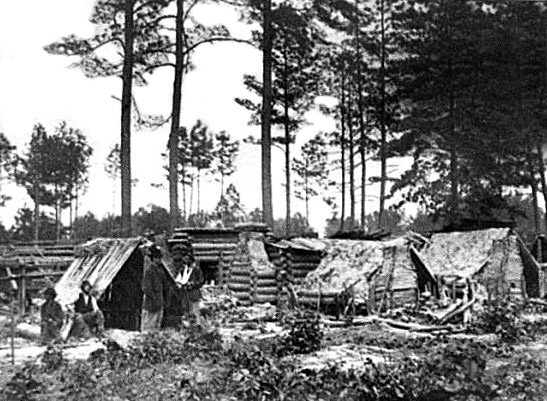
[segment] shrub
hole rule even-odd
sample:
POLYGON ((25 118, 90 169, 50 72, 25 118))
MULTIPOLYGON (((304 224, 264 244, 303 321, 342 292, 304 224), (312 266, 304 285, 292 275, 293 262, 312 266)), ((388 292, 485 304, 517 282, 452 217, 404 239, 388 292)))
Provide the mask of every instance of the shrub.
POLYGON ((288 329, 288 334, 280 339, 279 343, 275 347, 275 352, 277 356, 282 356, 294 354, 304 354, 320 350, 323 334, 320 324, 320 319, 318 315, 312 312, 304 310, 297 310, 297 311, 284 317, 282 320, 283 326, 288 329))
POLYGON ((46 349, 46 351, 42 354, 41 359, 43 366, 46 371, 52 371, 57 370, 64 366, 67 362, 63 354, 63 350, 62 346, 58 345, 49 345, 46 349))
POLYGON ((36 396, 43 390, 43 384, 35 378, 37 367, 38 366, 29 364, 24 366, 23 368, 14 374, 14 375, 6 385, 3 391, 3 394, 7 400, 14 401, 32 401, 36 400, 36 396))
POLYGON ((497 300, 484 303, 484 311, 480 314, 476 323, 474 329, 487 333, 494 333, 498 335, 501 341, 508 343, 514 343, 527 334, 526 326, 522 318, 523 305, 506 300, 497 300))
POLYGON ((147 333, 141 338, 139 338, 132 343, 129 349, 129 352, 132 362, 138 365, 153 365, 169 361, 177 363, 183 361, 187 355, 187 351, 183 336, 176 332, 168 330, 163 331, 155 331, 147 333))

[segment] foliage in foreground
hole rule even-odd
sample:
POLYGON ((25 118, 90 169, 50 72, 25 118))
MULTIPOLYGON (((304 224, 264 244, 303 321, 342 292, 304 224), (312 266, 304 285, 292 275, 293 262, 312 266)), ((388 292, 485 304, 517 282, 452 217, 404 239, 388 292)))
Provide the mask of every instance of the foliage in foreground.
MULTIPOLYGON (((152 399, 175 400, 243 400, 299 401, 306 400, 360 400, 395 401, 440 400, 452 401, 479 400, 507 401, 513 399, 542 400, 547 387, 545 363, 513 352, 509 358, 507 353, 501 359, 493 347, 474 341, 444 337, 417 342, 411 354, 405 353, 385 364, 376 364, 366 358, 358 368, 346 369, 340 366, 325 366, 321 367, 301 366, 294 354, 312 352, 321 346, 323 334, 316 317, 308 312, 298 311, 285 317, 288 333, 267 346, 255 339, 236 342, 229 346, 225 345, 216 327, 194 327, 181 331, 166 331, 150 333, 133 342, 126 350, 113 341, 107 342, 107 349, 94 353, 87 361, 67 362, 59 348, 49 348, 39 364, 25 365, 13 376, 0 394, 5 400, 148 400, 152 399)), ((405 343, 394 342, 392 347, 402 350, 407 348, 405 343)), ((363 342, 355 337, 356 344, 363 342)))

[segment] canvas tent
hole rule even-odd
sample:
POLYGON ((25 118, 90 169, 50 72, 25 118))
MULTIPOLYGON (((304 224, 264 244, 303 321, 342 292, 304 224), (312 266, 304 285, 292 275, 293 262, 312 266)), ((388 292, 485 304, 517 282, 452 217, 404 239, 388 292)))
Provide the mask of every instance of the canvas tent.
POLYGON ((365 304, 369 299, 373 302, 382 299, 385 290, 390 306, 405 302, 411 302, 415 300, 419 283, 417 274, 409 256, 409 242, 405 237, 383 241, 341 240, 324 240, 325 246, 324 255, 317 269, 308 274, 302 285, 298 287, 298 294, 303 303, 312 303, 317 302, 334 303, 338 301, 337 297, 345 291, 351 291, 355 304, 365 304), (399 293, 396 298, 393 293, 399 293))
POLYGON ((75 259, 61 278, 55 287, 58 294, 58 301, 64 306, 72 304, 77 300, 82 281, 87 280, 91 283, 99 299, 99 306, 104 313, 107 327, 135 330, 139 329, 142 297, 141 283, 144 267, 144 257, 139 248, 143 241, 139 238, 117 239, 99 238, 88 242, 77 248, 75 252, 75 259))
POLYGON ((473 279, 485 287, 489 297, 504 297, 511 293, 520 296, 525 295, 535 297, 540 296, 539 279, 539 266, 520 238, 509 228, 492 228, 483 230, 461 231, 436 233, 432 235, 428 243, 418 254, 420 261, 427 266, 433 274, 449 281, 468 279, 473 279))

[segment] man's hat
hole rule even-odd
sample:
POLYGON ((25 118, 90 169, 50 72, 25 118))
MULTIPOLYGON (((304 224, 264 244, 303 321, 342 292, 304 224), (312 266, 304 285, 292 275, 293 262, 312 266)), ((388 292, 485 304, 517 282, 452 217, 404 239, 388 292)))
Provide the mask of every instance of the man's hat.
POLYGON ((149 251, 150 258, 154 259, 157 258, 162 258, 163 255, 162 254, 161 249, 156 245, 154 244, 150 246, 149 251))
POLYGON ((57 294, 54 288, 50 287, 49 287, 45 289, 44 294, 47 297, 56 298, 57 294))

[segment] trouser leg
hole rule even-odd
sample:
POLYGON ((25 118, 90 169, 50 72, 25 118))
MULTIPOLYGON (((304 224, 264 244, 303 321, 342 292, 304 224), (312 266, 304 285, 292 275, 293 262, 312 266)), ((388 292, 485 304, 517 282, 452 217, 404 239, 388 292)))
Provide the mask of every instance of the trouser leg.
POLYGON ((143 309, 141 316, 141 332, 147 332, 160 329, 163 318, 163 309, 158 310, 153 312, 143 309))

